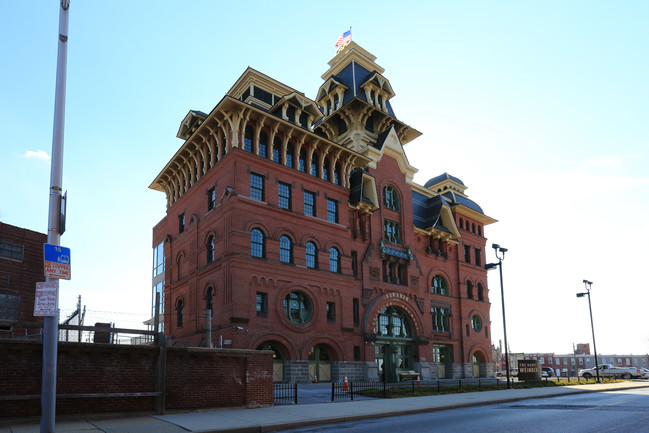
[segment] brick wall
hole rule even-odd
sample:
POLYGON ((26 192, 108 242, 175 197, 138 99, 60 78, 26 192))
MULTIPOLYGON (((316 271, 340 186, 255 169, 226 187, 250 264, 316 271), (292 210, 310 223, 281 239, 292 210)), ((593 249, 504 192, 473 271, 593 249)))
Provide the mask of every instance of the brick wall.
MULTIPOLYGON (((59 343, 57 363, 57 414, 74 414, 139 411, 152 412, 155 407, 155 396, 132 397, 124 396, 93 397, 87 394, 152 393, 156 391, 157 366, 161 348, 150 346, 91 345, 82 343, 59 343), (65 396, 75 395, 75 399, 65 396)), ((241 406, 252 407, 272 405, 272 352, 233 350, 166 348, 165 390, 165 409, 180 409, 241 406)), ((42 343, 36 342, 2 340, 0 344, 0 384, 0 417, 16 417, 40 415, 40 399, 42 372, 42 343)))

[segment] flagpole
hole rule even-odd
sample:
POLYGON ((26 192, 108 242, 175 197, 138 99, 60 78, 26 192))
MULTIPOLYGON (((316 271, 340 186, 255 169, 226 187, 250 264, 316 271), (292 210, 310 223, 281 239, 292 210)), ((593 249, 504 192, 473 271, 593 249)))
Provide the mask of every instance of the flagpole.
MULTIPOLYGON (((57 64, 52 148, 47 243, 54 245, 60 245, 61 228, 60 224, 63 145, 65 108, 68 26, 69 18, 68 14, 69 0, 60 0, 57 64)), ((57 356, 58 348, 58 292, 57 294, 55 315, 44 317, 43 342, 43 359, 41 401, 42 410, 40 428, 40 433, 55 433, 56 397, 57 356)), ((48 277, 45 282, 53 280, 48 277)))

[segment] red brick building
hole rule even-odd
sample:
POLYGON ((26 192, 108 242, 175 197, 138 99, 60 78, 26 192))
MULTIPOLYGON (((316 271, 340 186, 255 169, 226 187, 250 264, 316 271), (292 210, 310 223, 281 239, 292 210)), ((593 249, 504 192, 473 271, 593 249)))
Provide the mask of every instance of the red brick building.
POLYGON ((402 146, 422 134, 396 118, 389 99, 395 94, 374 56, 352 41, 331 60, 315 100, 249 67, 210 113, 189 111, 177 134, 184 142, 150 186, 167 194, 167 215, 153 229, 154 263, 153 292, 161 295, 160 311, 165 333, 173 345, 208 345, 247 349, 267 349, 275 351, 274 380, 290 382, 327 381, 375 379, 396 380, 415 370, 422 378, 488 376, 493 375, 487 278, 485 269, 485 226, 496 221, 465 195, 466 186, 459 179, 445 173, 420 186, 412 180, 417 170, 410 164, 402 146))
POLYGON ((40 335, 40 329, 27 329, 16 325, 16 322, 41 322, 42 318, 34 316, 34 302, 36 283, 45 281, 44 272, 43 246, 47 240, 47 235, 0 222, 0 337, 9 338, 27 338, 40 335))

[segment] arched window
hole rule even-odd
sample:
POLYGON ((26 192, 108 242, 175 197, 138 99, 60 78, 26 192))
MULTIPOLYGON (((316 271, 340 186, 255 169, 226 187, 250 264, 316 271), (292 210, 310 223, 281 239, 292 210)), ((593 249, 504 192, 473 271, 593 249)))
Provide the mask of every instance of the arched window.
POLYGON ((433 277, 431 285, 431 293, 441 295, 448 296, 449 293, 448 284, 445 278, 441 275, 438 274, 433 277))
POLYGON ((478 283, 477 286, 477 290, 478 300, 480 301, 484 301, 484 288, 482 284, 483 283, 478 283))
POLYGON ((340 255, 338 249, 334 247, 331 247, 330 250, 330 258, 329 256, 330 270, 331 272, 338 273, 340 272, 340 255))
POLYGON ((399 211, 400 207, 400 203, 399 196, 396 189, 390 185, 386 185, 384 188, 384 204, 387 208, 395 211, 399 211))
POLYGON ((305 172, 306 168, 306 153, 304 149, 300 149, 298 164, 298 170, 301 172, 305 172))
POLYGON ((253 141, 254 131, 252 127, 248 126, 247 125, 245 129, 244 140, 244 150, 248 152, 253 152, 253 141))
POLYGON ((477 227, 478 231, 478 235, 482 236, 482 231, 481 226, 479 226, 477 227))
POLYGON ((265 241, 263 232, 256 228, 251 231, 251 256, 254 257, 263 258, 265 255, 265 241))
POLYGON ((262 158, 267 158, 268 152, 268 136, 265 131, 261 131, 260 135, 259 144, 259 156, 264 157, 262 158))
POLYGON ((208 240, 207 241, 207 263, 212 263, 214 260, 214 253, 215 247, 214 240, 214 236, 209 236, 208 240))
POLYGON ((311 175, 318 177, 318 164, 319 158, 317 154, 315 152, 312 156, 311 167, 311 175))
POLYGON ((289 142, 287 146, 286 155, 286 166, 292 168, 294 167, 293 163, 294 153, 294 147, 293 143, 289 142))
POLYGON ((325 157, 323 163, 323 168, 322 179, 326 181, 329 181, 329 176, 330 166, 328 158, 325 157))
POLYGON ((471 229, 472 233, 476 233, 476 227, 475 223, 472 223, 471 229))
POLYGON ((391 337, 412 338, 413 336, 412 328, 409 320, 404 312, 394 307, 387 307, 380 312, 378 318, 376 331, 380 336, 391 337))
POLYGON ((209 287, 206 292, 206 298, 205 296, 206 302, 206 309, 212 311, 213 311, 213 307, 214 291, 212 287, 209 287))
POLYGON ((184 304, 182 298, 178 298, 178 300, 176 301, 177 327, 182 327, 183 325, 183 312, 184 304))
POLYGON ((280 152, 281 146, 281 141, 279 137, 275 137, 274 142, 273 140, 272 157, 272 161, 277 163, 281 163, 281 150, 280 152))
POLYGON ((337 185, 340 185, 340 178, 341 180, 340 173, 340 167, 338 163, 336 163, 334 168, 333 177, 333 183, 337 185))
POLYGON ((474 315, 472 318, 472 326, 475 332, 481 332, 482 328, 482 320, 479 315, 474 315))
POLYGON ((318 260, 317 259, 317 250, 315 244, 310 241, 306 243, 306 264, 307 268, 316 269, 317 267, 318 260))
POLYGON ((280 238, 280 261, 283 263, 292 263, 292 244, 290 238, 283 234, 280 238))
POLYGON ((469 299, 473 299, 473 286, 471 281, 467 281, 466 283, 467 291, 467 298, 469 299))

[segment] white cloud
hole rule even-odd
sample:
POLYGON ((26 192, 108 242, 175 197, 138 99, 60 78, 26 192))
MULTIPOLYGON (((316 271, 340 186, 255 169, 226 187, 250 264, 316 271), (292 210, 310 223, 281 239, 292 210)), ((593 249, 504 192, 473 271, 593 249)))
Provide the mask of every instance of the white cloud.
POLYGON ((26 151, 24 155, 22 156, 25 158, 34 158, 40 160, 44 160, 49 161, 50 157, 45 151, 41 150, 36 150, 38 151, 26 151))

